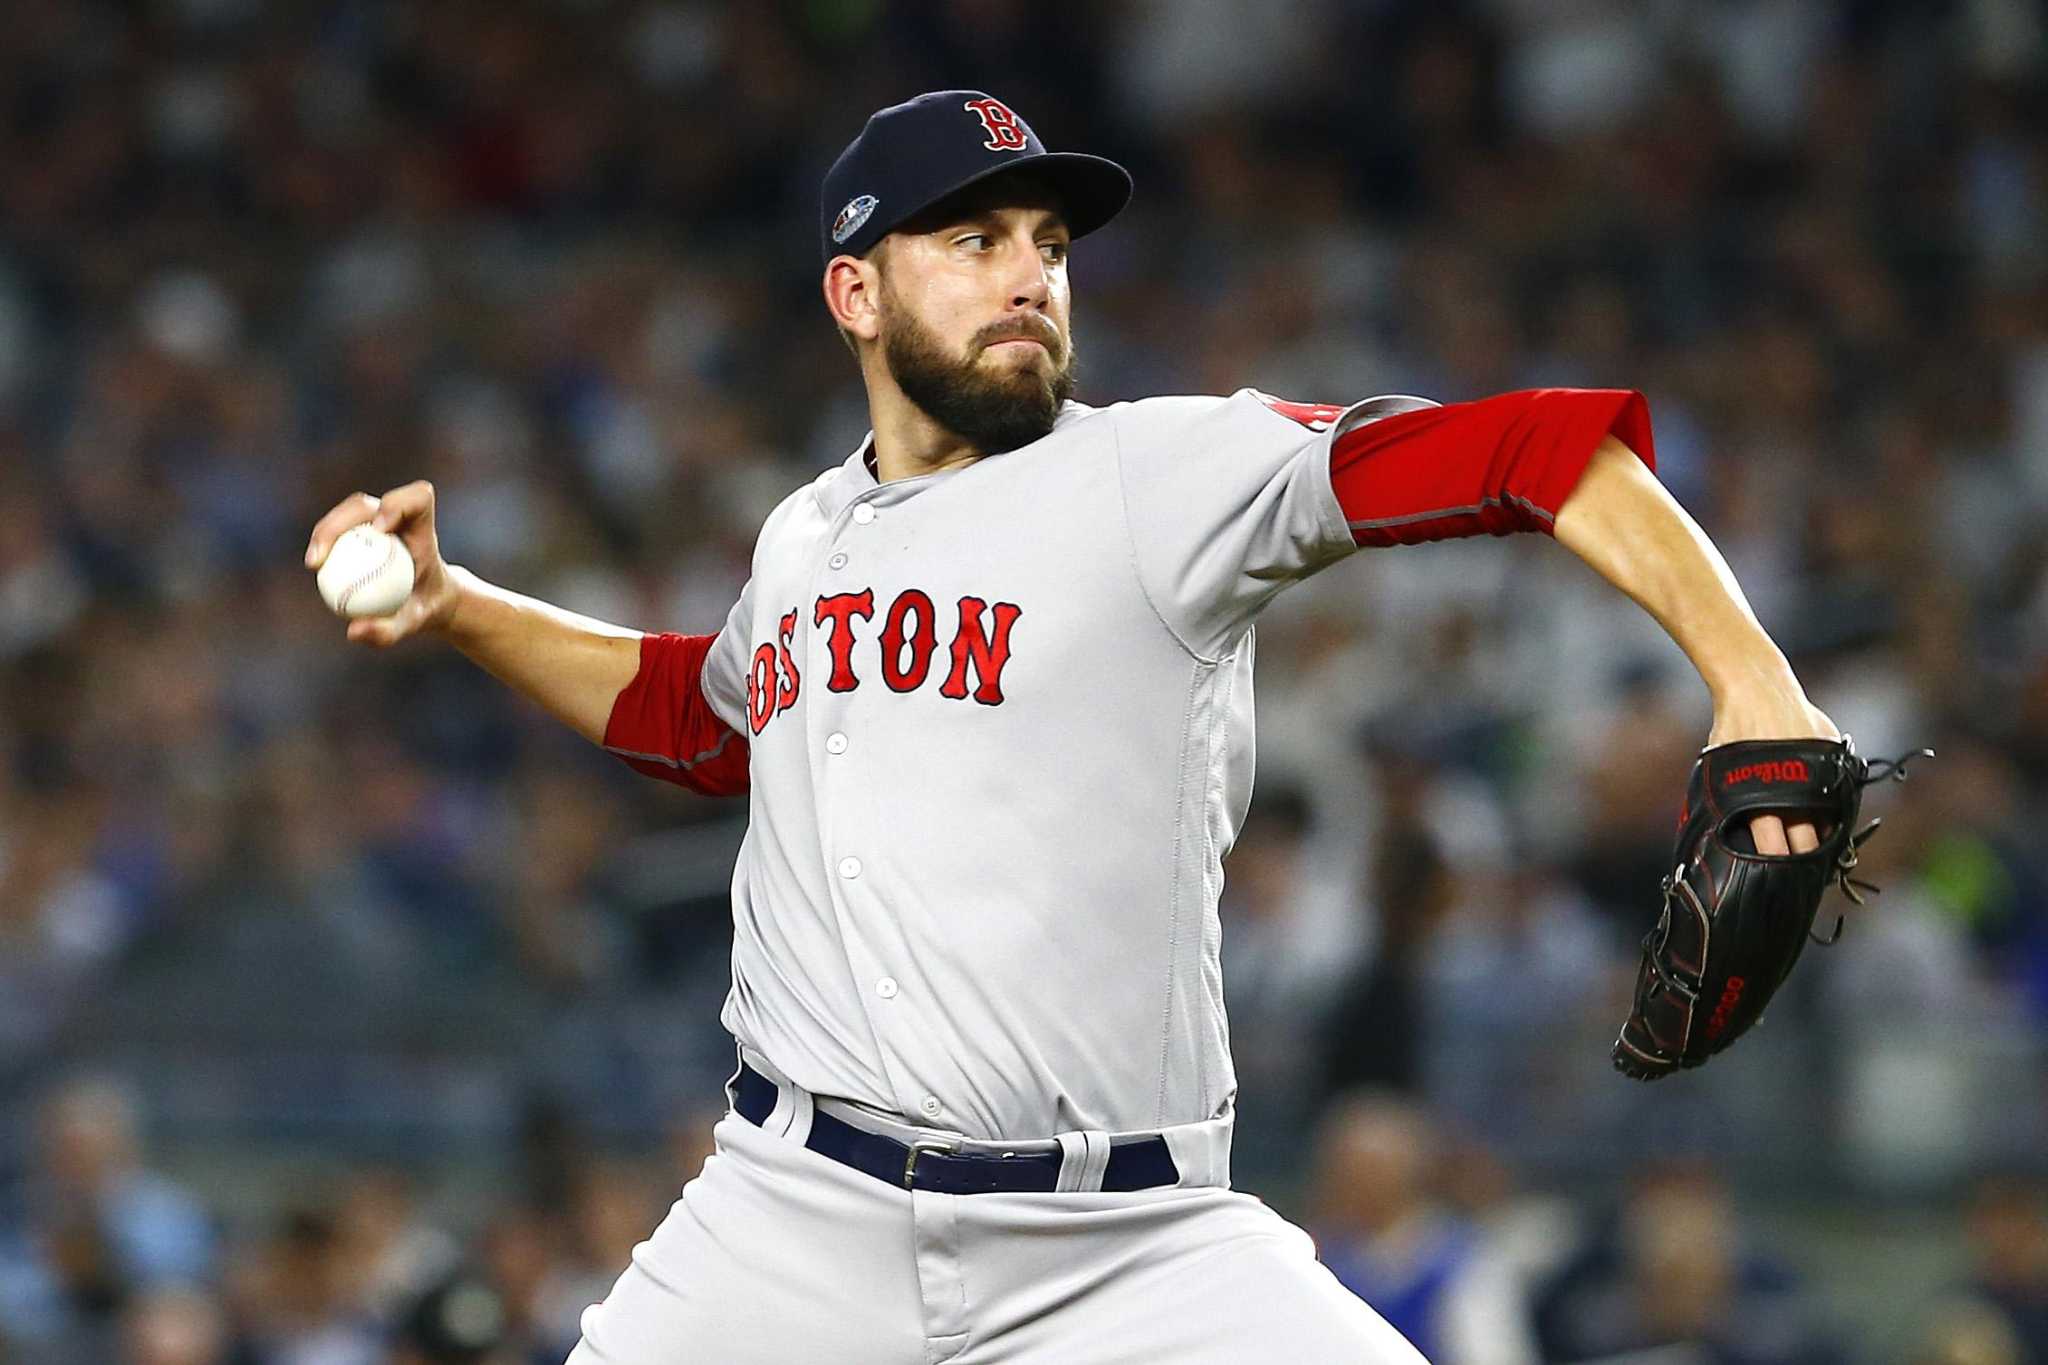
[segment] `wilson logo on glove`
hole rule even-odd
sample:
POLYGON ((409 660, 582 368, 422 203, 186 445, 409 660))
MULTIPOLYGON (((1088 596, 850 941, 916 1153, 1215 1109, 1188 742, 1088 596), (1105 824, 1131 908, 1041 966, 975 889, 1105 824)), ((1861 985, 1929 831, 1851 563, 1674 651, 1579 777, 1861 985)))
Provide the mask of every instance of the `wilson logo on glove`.
POLYGON ((1811 782, 1811 777, 1806 762, 1796 759, 1757 763, 1730 770, 1721 779, 1724 788, 1748 781, 1758 781, 1768 783, 1793 782, 1811 782))

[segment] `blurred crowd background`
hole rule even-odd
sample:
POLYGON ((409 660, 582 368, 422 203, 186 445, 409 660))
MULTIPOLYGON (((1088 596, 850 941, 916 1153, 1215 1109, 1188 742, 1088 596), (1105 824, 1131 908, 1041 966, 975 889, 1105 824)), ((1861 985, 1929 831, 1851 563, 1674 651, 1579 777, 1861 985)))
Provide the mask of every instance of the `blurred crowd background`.
POLYGON ((740 585, 761 514, 863 436, 862 390, 817 297, 816 186, 870 110, 930 87, 979 86, 1011 102, 1051 144, 1114 155, 1137 173, 1135 206, 1072 256, 1084 400, 1255 387, 1309 402, 1405 391, 1451 400, 1542 384, 1639 387, 1650 396, 1664 481, 1714 535, 1817 701, 1874 756, 1930 743, 1941 757, 1865 803, 1887 821, 1864 864, 1885 895, 1803 965, 1761 1029, 1708 1069, 1642 1088, 1607 1068, 1708 698, 1651 622, 1542 537, 1366 553, 1286 596, 1260 626, 1261 785, 1225 891, 1225 967, 1242 1088, 1237 1180, 1315 1230, 1331 1267, 1447 1365, 1628 1358, 1676 1362, 2048 1363, 2048 870, 2039 843, 2048 775, 2048 28, 2032 0, 1136 0, 1048 7, 1003 0, 10 0, 0 27, 0 1361, 164 1365, 552 1362, 703 1155, 732 1055, 715 1017, 728 980, 725 894, 744 810, 634 778, 432 644, 374 656, 348 648, 299 562, 311 520, 348 491, 436 480, 448 557, 508 586, 642 628, 713 631, 740 585))

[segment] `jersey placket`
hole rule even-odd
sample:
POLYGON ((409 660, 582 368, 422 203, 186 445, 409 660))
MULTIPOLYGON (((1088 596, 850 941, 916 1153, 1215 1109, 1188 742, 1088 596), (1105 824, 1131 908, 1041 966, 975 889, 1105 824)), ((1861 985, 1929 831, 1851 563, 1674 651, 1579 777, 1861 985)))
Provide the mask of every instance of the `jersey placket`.
MULTIPOLYGON (((870 820, 871 796, 881 782, 859 721, 864 705, 874 705, 872 667, 863 656, 871 654, 875 617, 849 618, 854 674, 861 682, 850 691, 833 690, 832 622, 813 622, 808 659, 816 685, 806 717, 821 847, 850 969, 876 1046, 884 1078, 904 1119, 929 1122, 943 1111, 938 1099, 907 1088, 897 1036, 914 1032, 915 1007, 898 976, 907 964, 890 960, 876 948, 877 937, 887 942, 893 935, 871 933, 889 912, 875 840, 882 835, 870 820)), ((883 525, 910 489, 871 492, 834 517, 816 579, 820 598, 877 587, 883 554, 883 525)))

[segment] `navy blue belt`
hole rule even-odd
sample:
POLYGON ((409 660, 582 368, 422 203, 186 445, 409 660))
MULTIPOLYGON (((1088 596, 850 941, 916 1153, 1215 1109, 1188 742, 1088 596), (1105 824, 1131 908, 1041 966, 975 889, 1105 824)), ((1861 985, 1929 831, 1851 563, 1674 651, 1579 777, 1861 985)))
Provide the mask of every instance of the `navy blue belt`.
MULTIPOLYGON (((902 1142, 860 1129, 819 1109, 815 1109, 806 1148, 899 1188, 954 1194, 998 1192, 1055 1192, 1063 1158, 1059 1151, 1003 1155, 957 1152, 935 1144, 902 1142)), ((1154 1136, 1112 1145, 1101 1186, 1104 1191, 1132 1191, 1178 1184, 1179 1173, 1163 1137, 1154 1136)), ((742 1062, 734 1088, 734 1111, 759 1127, 776 1106, 777 1084, 742 1062)))

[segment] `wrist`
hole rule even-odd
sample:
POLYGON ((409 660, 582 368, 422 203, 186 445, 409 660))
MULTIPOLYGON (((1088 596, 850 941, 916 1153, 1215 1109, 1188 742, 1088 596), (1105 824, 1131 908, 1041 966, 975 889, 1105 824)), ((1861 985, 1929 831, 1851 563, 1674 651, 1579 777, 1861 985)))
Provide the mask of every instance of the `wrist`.
POLYGON ((1693 661, 1717 708, 1727 704, 1770 698, 1795 698, 1804 703, 1804 691, 1783 652, 1753 619, 1747 619, 1731 630, 1726 623, 1715 634, 1720 647, 1694 656, 1693 661))
POLYGON ((443 566, 445 603, 426 629, 445 638, 460 649, 478 633, 478 607, 489 585, 468 570, 459 565, 447 564, 443 566))
POLYGON ((1781 657, 1776 665, 1761 664, 1750 670, 1737 670, 1719 678, 1711 688, 1713 696, 1713 721, 1710 745, 1742 739, 1839 738, 1839 732, 1828 717, 1812 705, 1800 683, 1781 657))

